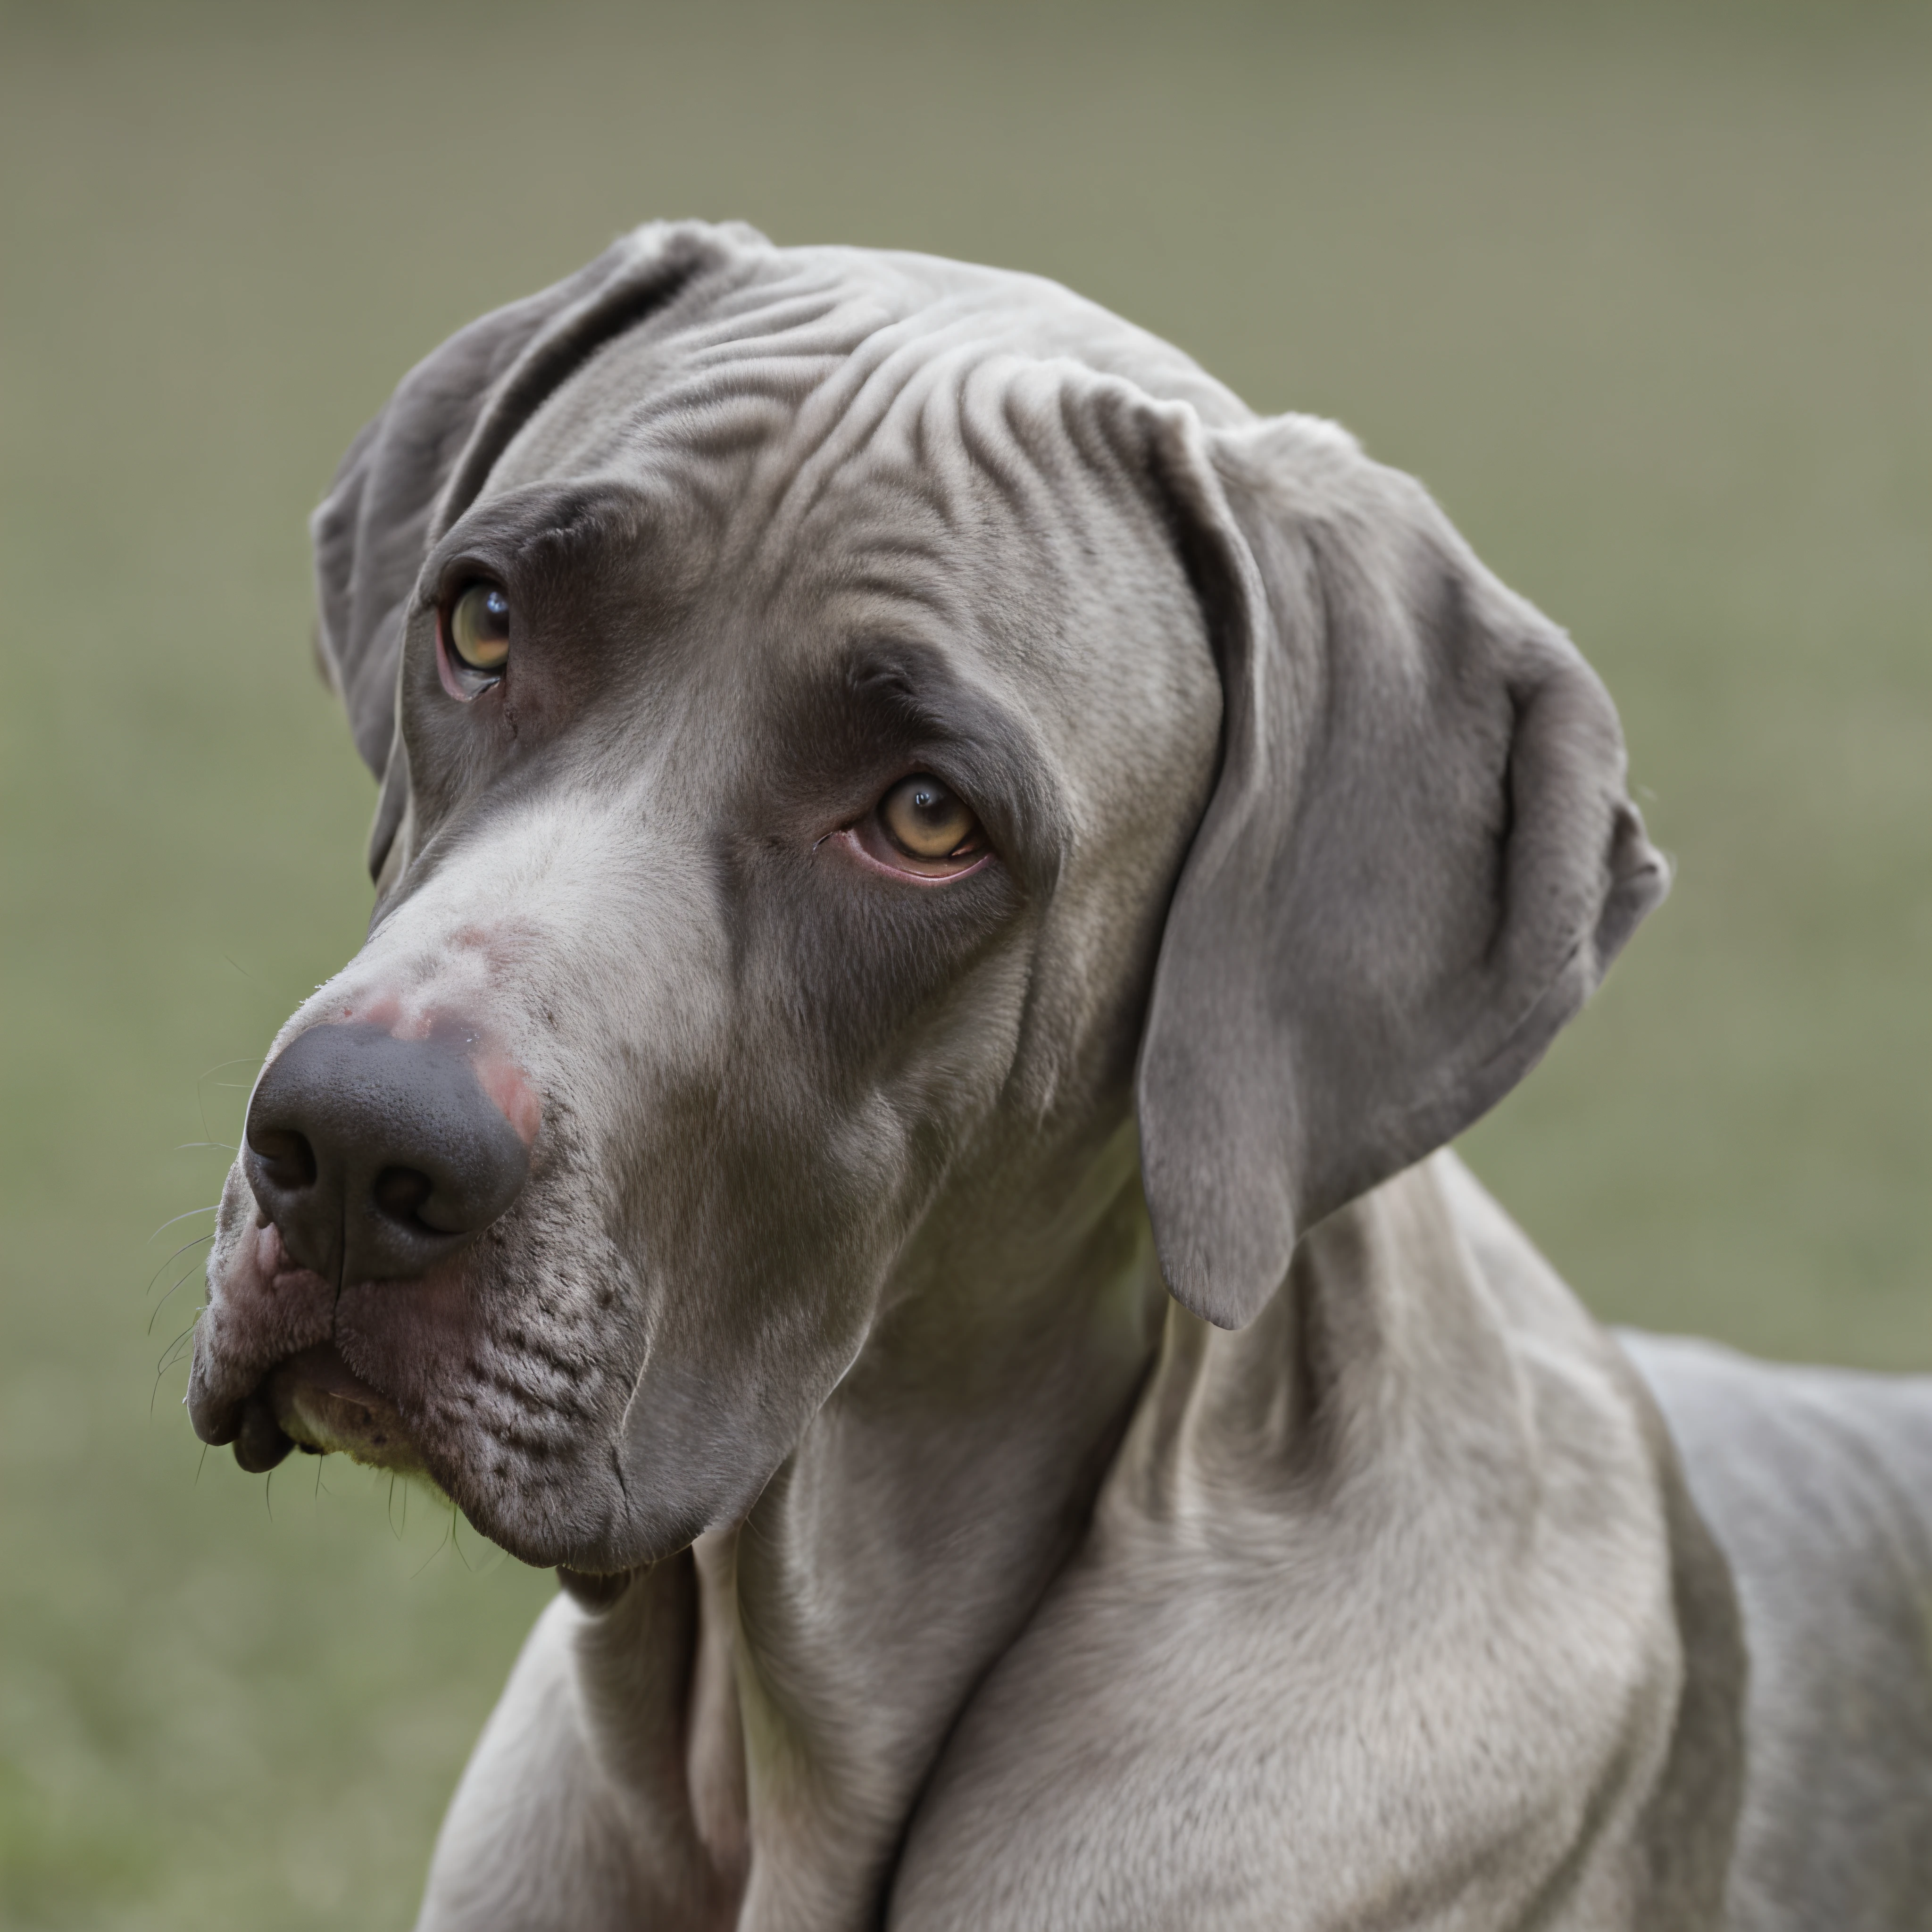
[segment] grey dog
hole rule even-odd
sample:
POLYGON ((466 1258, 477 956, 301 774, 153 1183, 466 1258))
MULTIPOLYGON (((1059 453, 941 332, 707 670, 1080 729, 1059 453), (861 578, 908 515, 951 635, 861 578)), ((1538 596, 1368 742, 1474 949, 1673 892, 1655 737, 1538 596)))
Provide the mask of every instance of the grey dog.
POLYGON ((1756 1366, 1711 1346, 1607 1336, 1444 1145, 1534 1063, 1668 882, 1625 790, 1616 714, 1566 637, 1484 571, 1423 491, 1320 419, 1258 417, 1180 353, 1046 281, 908 255, 775 247, 742 226, 643 228, 565 283, 477 322, 418 366, 355 443, 316 522, 322 656, 381 789, 370 854, 379 899, 367 945, 289 1020, 259 1082, 222 1208, 188 1398, 197 1431, 262 1469, 298 1444, 427 1474, 493 1539, 563 1577, 476 1751, 438 1842, 421 1922, 427 1928, 743 1928, 743 1932, 1581 1928, 1892 1928, 1932 1924, 1932 1405, 1916 1383, 1756 1366))

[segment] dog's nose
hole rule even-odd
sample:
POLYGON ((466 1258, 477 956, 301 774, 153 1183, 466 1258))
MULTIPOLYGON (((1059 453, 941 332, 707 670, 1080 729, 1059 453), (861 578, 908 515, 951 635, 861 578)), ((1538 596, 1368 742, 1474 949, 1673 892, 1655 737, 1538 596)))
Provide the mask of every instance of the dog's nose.
POLYGON ((466 1053, 439 1040, 400 1040, 373 1024, 325 1023, 298 1035, 264 1071, 250 1102, 242 1161, 257 1202, 279 1228, 284 1247, 294 1261, 339 1282, 414 1278, 495 1221, 514 1200, 528 1173, 528 1153, 523 1140, 482 1087, 466 1053))

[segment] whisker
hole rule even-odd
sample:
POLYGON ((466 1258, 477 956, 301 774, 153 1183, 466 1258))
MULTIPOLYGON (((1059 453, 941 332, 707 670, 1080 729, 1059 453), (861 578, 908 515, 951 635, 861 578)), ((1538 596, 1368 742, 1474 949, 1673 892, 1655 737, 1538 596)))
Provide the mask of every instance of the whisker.
POLYGON ((177 1360, 183 1344, 188 1342, 193 1334, 201 1311, 197 1310, 196 1318, 171 1342, 158 1364, 158 1368, 164 1371, 177 1360))
POLYGON ((196 1084, 213 1075, 237 1065, 252 1065, 258 1067, 263 1064, 266 1056, 234 1056, 211 1065, 196 1077, 196 1084))
POLYGON ((197 1270, 192 1265, 177 1277, 155 1306, 145 1331, 151 1336, 155 1322, 173 1294, 189 1279, 196 1274, 197 1270))
POLYGON ((146 1238, 151 1240, 178 1222, 201 1214, 212 1213, 218 1210, 220 1202, 187 1210, 161 1223, 146 1238))
POLYGON ((462 1549, 460 1536, 460 1514, 453 1499, 451 1506, 451 1540, 458 1557, 467 1572, 473 1576, 476 1573, 462 1549))
MULTIPOLYGON (((204 1133, 212 1133, 208 1123, 204 1087, 212 1076, 237 1065, 250 1065, 258 1068, 263 1064, 262 1057, 249 1058, 238 1056, 214 1064, 197 1076, 195 1082, 197 1106, 202 1122, 204 1133)), ((225 1088, 232 1088, 236 1083, 218 1082, 225 1088)))
POLYGON ((178 1246, 154 1270, 144 1290, 144 1297, 152 1292, 154 1282, 172 1262, 190 1249, 211 1241, 215 1238, 212 1232, 178 1246))
MULTIPOLYGON (((419 1578, 441 1552, 444 1546, 450 1540, 450 1532, 446 1528, 444 1535, 429 1555, 412 1574, 412 1582, 419 1578)), ((452 1516, 454 1514, 454 1506, 452 1503, 452 1516)))
POLYGON ((202 1313, 205 1312, 205 1306, 196 1310, 194 1318, 187 1328, 170 1342, 158 1363, 154 1385, 151 1390, 150 1415, 153 1413, 160 1382, 176 1359, 182 1345, 192 1336, 202 1313))
POLYGON ((233 1154, 237 1150, 232 1144, 212 1140, 177 1144, 174 1151, 214 1148, 233 1154))
POLYGON ((452 1500, 452 1538, 467 1571, 474 1577, 492 1574, 506 1553, 486 1537, 484 1540, 486 1552, 478 1563, 472 1563, 463 1550, 460 1534, 460 1523, 465 1520, 452 1500))

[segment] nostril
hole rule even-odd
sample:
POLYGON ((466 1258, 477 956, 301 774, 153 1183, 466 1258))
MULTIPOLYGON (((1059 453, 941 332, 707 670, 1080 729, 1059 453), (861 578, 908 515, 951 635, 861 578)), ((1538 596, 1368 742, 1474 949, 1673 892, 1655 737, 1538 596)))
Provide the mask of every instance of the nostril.
POLYGON ((496 1220, 514 1201, 529 1172, 529 1148, 487 1090, 466 1052, 437 1037, 404 1041, 371 1025, 320 1024, 297 1036, 266 1068, 250 1102, 243 1166, 261 1205, 279 1229, 284 1251, 298 1265, 344 1281, 418 1279, 432 1263, 496 1220))
POLYGON ((374 1200, 380 1212, 394 1220, 414 1226, 426 1226, 421 1211, 428 1202, 434 1185, 429 1176, 417 1170, 402 1166, 388 1166, 379 1172, 373 1184, 374 1200))
POLYGON ((278 1186, 292 1192, 314 1186, 319 1172, 316 1155, 308 1138, 298 1131, 278 1129, 256 1129, 248 1133, 248 1140, 267 1179, 278 1186))

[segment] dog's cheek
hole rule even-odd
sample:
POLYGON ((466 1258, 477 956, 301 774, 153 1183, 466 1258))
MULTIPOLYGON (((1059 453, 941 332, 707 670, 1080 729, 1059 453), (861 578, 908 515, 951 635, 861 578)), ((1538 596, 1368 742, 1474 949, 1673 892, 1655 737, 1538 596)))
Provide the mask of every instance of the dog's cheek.
POLYGON ((794 854, 760 854, 740 887, 743 923, 741 976, 745 1004, 754 1023, 769 1027, 789 1056, 830 1093, 872 1086, 889 1066, 904 1065, 913 1040, 928 1041, 947 1006, 988 976, 998 982, 1000 956, 1024 950, 1026 906, 1004 866, 996 864, 958 881, 901 884, 861 874, 842 855, 821 849, 802 862, 794 854))
POLYGON ((493 716, 480 720, 473 716, 474 703, 454 717, 414 717, 406 707, 403 736, 407 749, 416 844, 419 850, 460 808, 463 802, 485 789, 508 735, 501 716, 501 703, 489 699, 493 716))

